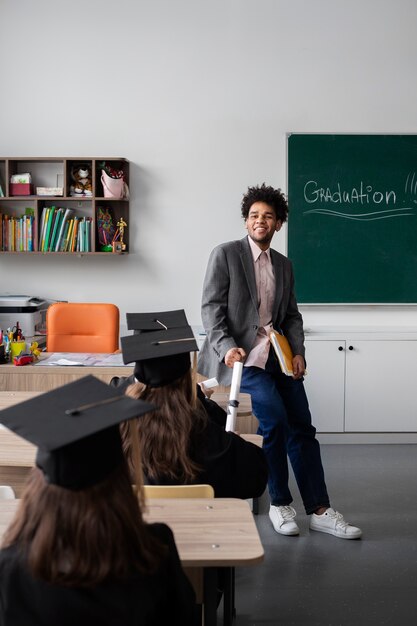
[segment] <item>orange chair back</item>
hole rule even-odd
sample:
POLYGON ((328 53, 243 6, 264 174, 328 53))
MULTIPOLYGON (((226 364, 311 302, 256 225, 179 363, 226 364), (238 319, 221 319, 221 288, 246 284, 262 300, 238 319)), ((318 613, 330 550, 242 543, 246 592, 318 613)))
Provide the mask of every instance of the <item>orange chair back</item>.
POLYGON ((58 302, 49 306, 46 315, 47 347, 47 352, 83 352, 112 353, 117 351, 119 346, 119 310, 116 305, 107 303, 70 303, 58 302))

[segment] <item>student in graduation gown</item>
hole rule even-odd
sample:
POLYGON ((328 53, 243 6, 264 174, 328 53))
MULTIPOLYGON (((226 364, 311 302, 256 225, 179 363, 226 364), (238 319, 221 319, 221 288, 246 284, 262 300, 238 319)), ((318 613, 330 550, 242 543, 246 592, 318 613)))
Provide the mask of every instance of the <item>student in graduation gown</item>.
POLYGON ((141 499, 134 494, 121 443, 119 423, 152 410, 152 406, 128 397, 91 376, 82 379, 0 412, 0 421, 38 447, 37 458, 16 515, 4 536, 0 557, 0 625, 5 626, 116 626, 194 625, 196 613, 194 592, 182 569, 172 532, 166 524, 145 524, 141 512, 141 499))
MULTIPOLYGON (((135 314, 135 328, 140 331, 143 326, 145 331, 121 339, 124 363, 134 363, 134 375, 137 382, 127 388, 126 393, 131 397, 152 402, 157 407, 155 411, 144 414, 136 423, 143 468, 146 479, 150 484, 180 484, 207 483, 213 486, 216 497, 256 498, 263 494, 267 481, 267 465, 262 449, 231 432, 227 432, 213 419, 209 419, 201 403, 197 402, 196 386, 191 369, 190 352, 197 350, 197 345, 183 311, 182 318, 175 324, 162 313, 157 314, 165 327, 161 330, 150 329, 146 326, 155 319, 155 313, 135 314)), ((134 468, 131 428, 122 425, 123 445, 131 468, 134 468)))
MULTIPOLYGON (((149 313, 127 313, 126 317, 128 330, 133 330, 135 334, 139 334, 163 329, 165 330, 178 328, 182 328, 188 325, 187 319, 184 310, 174 310, 170 311, 149 313)), ((209 419, 215 422, 220 426, 224 428, 226 424, 227 414, 217 403, 210 399, 209 395, 209 391, 204 388, 204 383, 196 383, 197 401, 197 406, 201 403, 209 419)), ((113 377, 110 381, 110 386, 119 387, 125 389, 132 384, 138 382, 134 374, 128 377, 113 377)))

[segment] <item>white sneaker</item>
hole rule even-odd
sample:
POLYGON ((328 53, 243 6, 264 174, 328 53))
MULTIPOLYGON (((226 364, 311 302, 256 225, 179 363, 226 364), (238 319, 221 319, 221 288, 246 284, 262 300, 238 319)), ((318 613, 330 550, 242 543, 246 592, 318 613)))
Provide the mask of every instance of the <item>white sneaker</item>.
POLYGON ((285 535, 299 535, 299 529, 294 520, 296 516, 296 512, 292 506, 280 506, 270 505, 269 516, 274 528, 276 532, 285 535))
POLYGON ((353 526, 346 522, 342 514, 336 511, 332 508, 328 508, 321 516, 314 513, 311 515, 310 524, 310 529, 334 535, 339 538, 350 539, 356 539, 361 537, 362 533, 360 528, 353 526))

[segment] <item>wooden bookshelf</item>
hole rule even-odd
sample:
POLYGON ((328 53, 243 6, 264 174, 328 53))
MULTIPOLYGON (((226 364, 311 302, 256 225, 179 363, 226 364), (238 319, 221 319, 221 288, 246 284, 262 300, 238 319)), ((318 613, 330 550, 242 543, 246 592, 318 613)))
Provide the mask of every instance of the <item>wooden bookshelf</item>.
POLYGON ((125 183, 129 188, 129 161, 121 157, 0 157, 0 254, 24 254, 94 255, 125 254, 129 252, 129 198, 118 199, 111 197, 105 197, 101 179, 103 163, 122 172, 125 183), (123 238, 125 249, 115 252, 102 251, 98 236, 97 219, 97 212, 99 208, 110 211, 115 226, 121 218, 125 223, 123 238), (91 195, 74 195, 72 171, 79 164, 88 166, 91 176, 91 195), (77 236, 70 246, 70 238, 65 250, 65 239, 59 240, 59 231, 66 209, 71 209, 67 214, 67 219, 74 219, 73 226, 77 223, 77 236), (58 222, 53 240, 53 222, 49 234, 49 240, 42 239, 42 221, 47 209, 55 208, 53 213, 48 213, 58 222), (31 189, 24 185, 15 186, 11 182, 11 177, 30 172, 32 181, 31 189), (57 195, 44 195, 40 189, 57 188, 57 195), (78 227, 81 231, 78 237, 78 227))

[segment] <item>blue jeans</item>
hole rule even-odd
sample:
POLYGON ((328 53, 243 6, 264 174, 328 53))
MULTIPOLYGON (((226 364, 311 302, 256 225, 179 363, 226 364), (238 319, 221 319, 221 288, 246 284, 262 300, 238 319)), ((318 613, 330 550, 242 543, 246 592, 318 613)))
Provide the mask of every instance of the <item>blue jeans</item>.
POLYGON ((330 507, 321 459, 319 443, 315 436, 316 430, 312 425, 310 412, 302 379, 296 380, 282 373, 271 347, 265 370, 257 367, 243 367, 241 391, 251 394, 253 412, 259 421, 258 433, 263 436, 263 446, 269 469, 268 486, 272 505, 289 505, 293 500, 288 484, 289 477, 287 456, 288 454, 307 515, 312 514, 319 506, 330 507))

